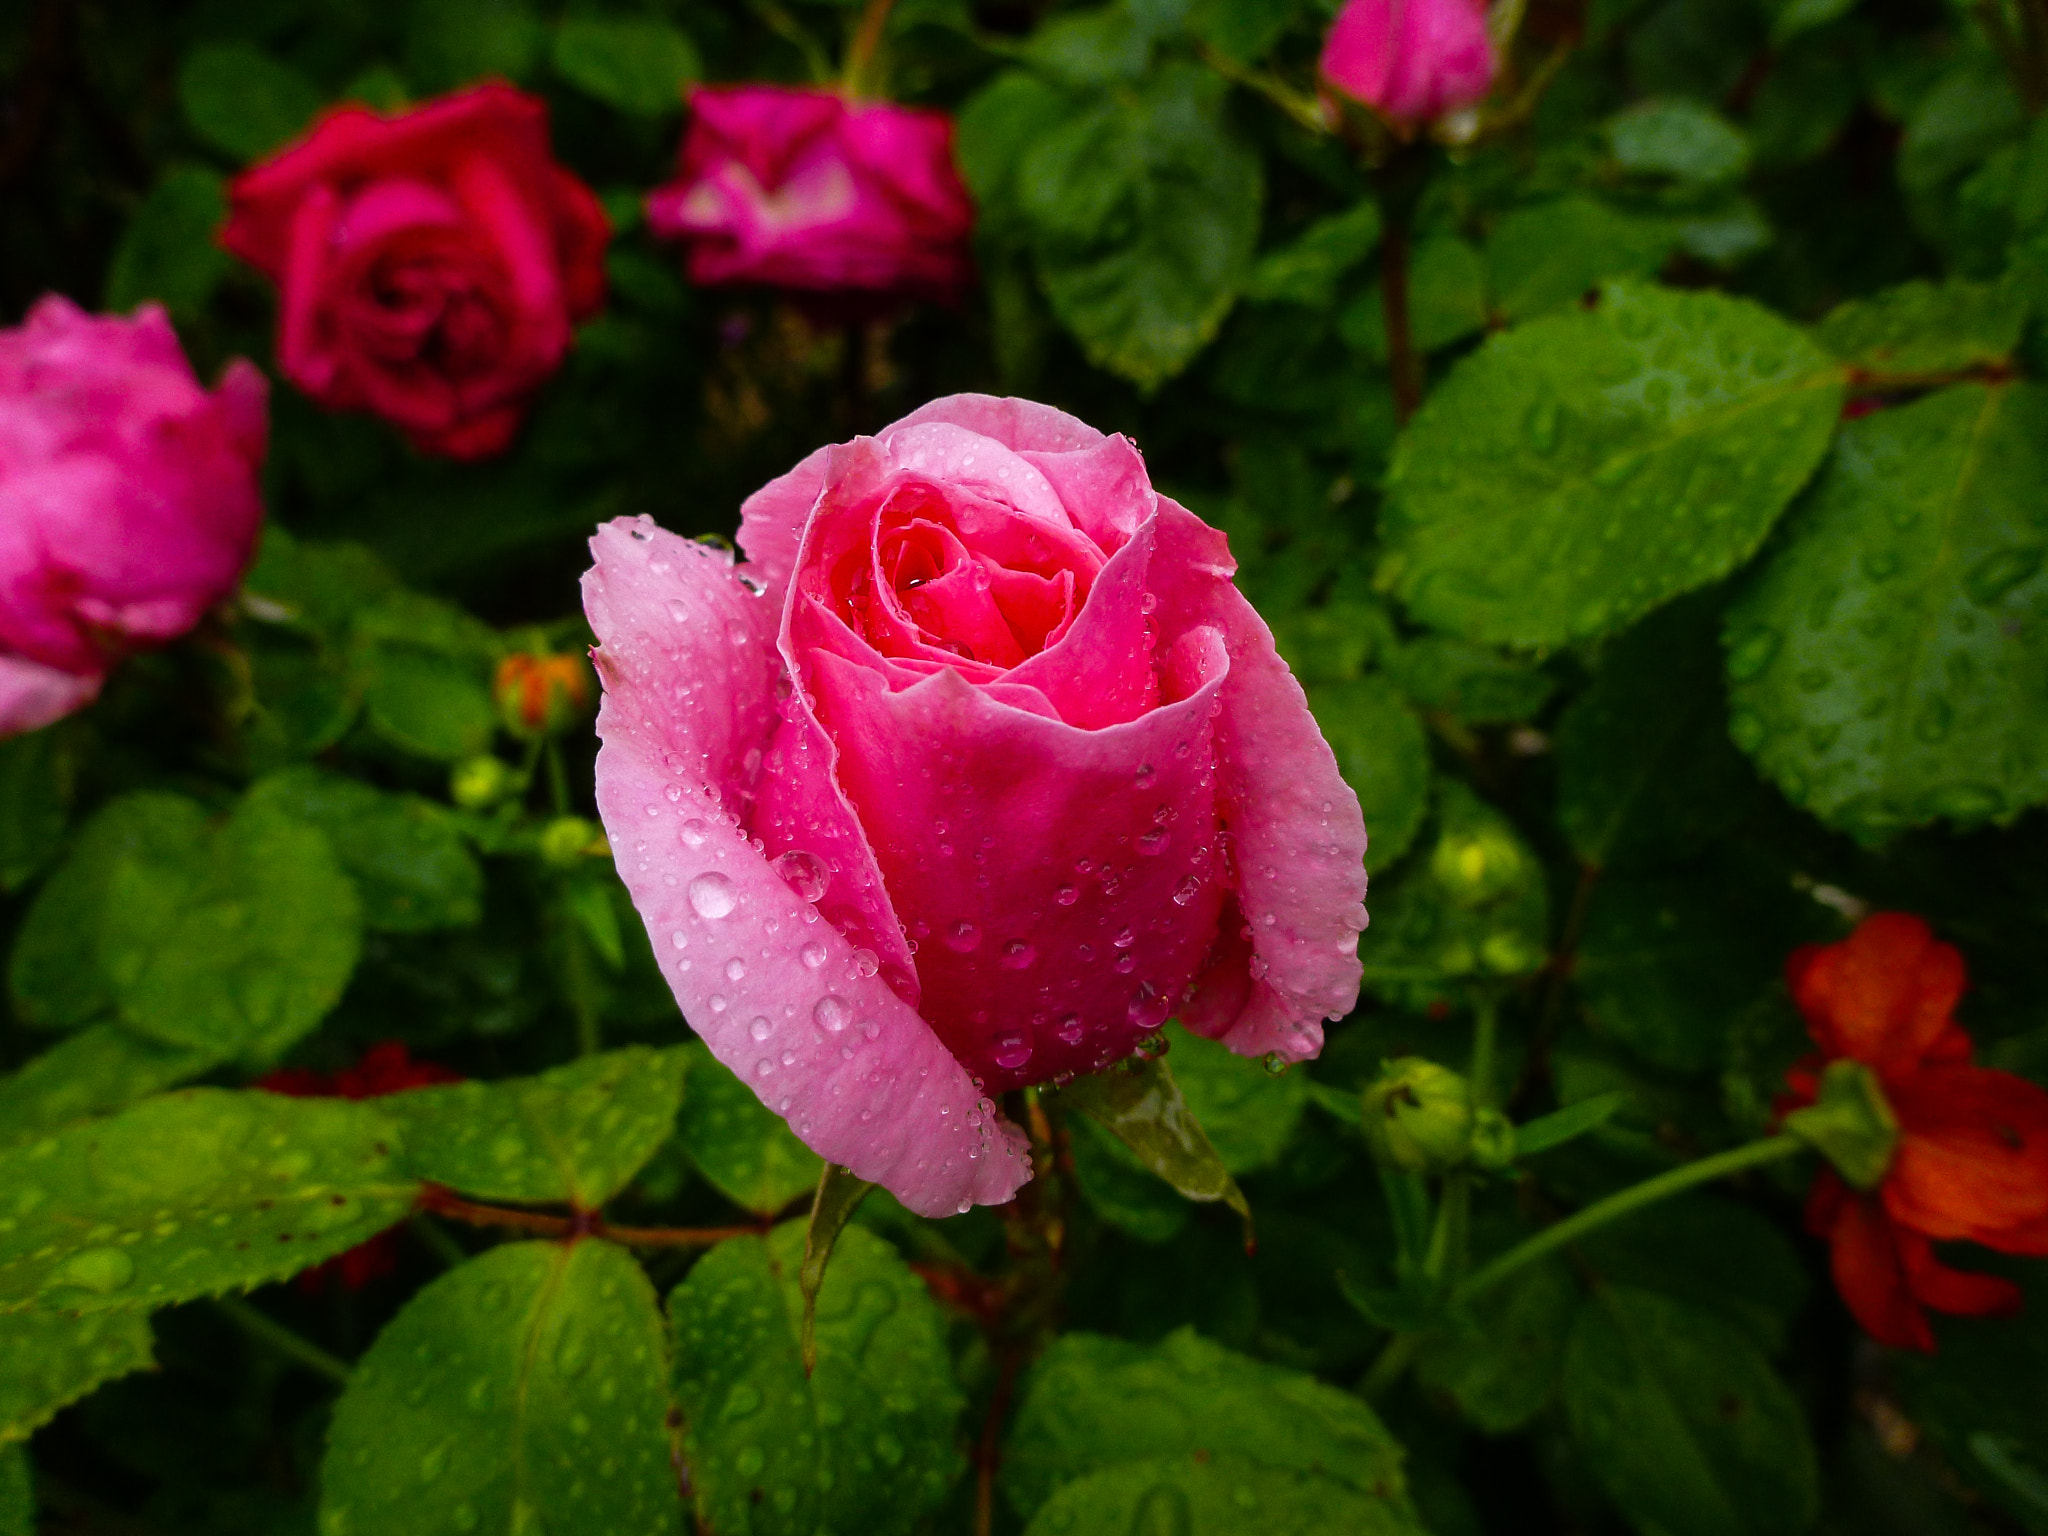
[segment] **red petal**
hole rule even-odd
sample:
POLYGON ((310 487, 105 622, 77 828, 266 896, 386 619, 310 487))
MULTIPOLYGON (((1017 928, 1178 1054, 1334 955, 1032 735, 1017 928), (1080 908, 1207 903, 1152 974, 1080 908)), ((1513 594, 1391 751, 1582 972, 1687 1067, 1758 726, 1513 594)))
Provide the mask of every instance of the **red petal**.
POLYGON ((1910 1289, 1917 1300, 1927 1306, 1946 1313, 1969 1316, 2008 1316, 2020 1310, 2023 1298, 2018 1286, 2000 1277, 1952 1269, 1939 1262, 1928 1240, 1916 1233, 1900 1229, 1896 1231, 1898 1250, 1910 1289))
POLYGON ((1871 1337, 1891 1347, 1933 1352, 1933 1334, 1915 1299, 1899 1249, 1900 1235, 1878 1202, 1864 1195, 1841 1199, 1834 1207, 1830 1229, 1832 1269, 1837 1288, 1852 1314, 1871 1337))
POLYGON ((1788 983, 1816 1041, 1832 1056, 1848 1056, 1871 1064, 1887 1075, 1911 1069, 1937 1047, 1953 1049, 1951 1013, 1967 981, 1961 954, 1952 946, 1935 941, 1926 922, 1911 914, 1880 912, 1865 919, 1848 939, 1812 952, 1796 950, 1788 965, 1788 983))
POLYGON ((1966 1066, 1945 1066, 1919 1072, 1887 1087, 1903 1131, 1896 1158, 1882 1188, 1886 1206, 1896 1220, 1934 1239, 1972 1238, 1983 1242, 2036 1226, 2048 1217, 2048 1091, 2008 1073, 1966 1066))

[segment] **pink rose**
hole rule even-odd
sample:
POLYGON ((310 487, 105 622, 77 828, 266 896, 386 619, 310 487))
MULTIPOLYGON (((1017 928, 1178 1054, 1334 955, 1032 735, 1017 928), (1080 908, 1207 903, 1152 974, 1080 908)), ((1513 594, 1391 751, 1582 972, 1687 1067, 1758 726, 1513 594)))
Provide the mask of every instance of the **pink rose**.
POLYGON ((1331 86, 1389 118, 1410 121, 1430 119, 1481 101, 1491 88, 1496 62, 1481 0, 1348 0, 1331 28, 1319 66, 1322 77, 1331 86))
POLYGON ((37 729, 93 700, 108 669, 126 653, 178 637, 232 588, 251 557, 262 517, 258 475, 266 438, 266 380, 247 360, 234 360, 211 395, 199 385, 160 306, 144 305, 132 319, 90 316, 54 294, 36 304, 21 327, 0 332, 0 737, 37 729))
POLYGON ((1007 1199, 1030 1174, 1020 1134, 991 1104, 1002 1090, 1097 1071, 1123 1058, 1171 1015, 1242 1054, 1308 1058, 1358 994, 1365 837, 1359 810, 1264 624, 1235 588, 1225 537, 1152 488, 1134 446, 1032 402, 964 395, 934 402, 876 436, 821 450, 747 500, 740 537, 748 563, 633 519, 602 527, 584 589, 604 691, 597 799, 623 876, 685 1014, 711 1047, 813 1148, 929 1215, 1007 1199))
POLYGON ((400 427, 421 452, 468 460, 494 455, 510 444, 534 391, 557 369, 571 341, 571 324, 595 313, 602 303, 608 222, 592 191, 551 156, 544 102, 500 82, 490 82, 388 117, 352 104, 327 113, 304 139, 235 179, 222 243, 281 285, 278 360, 292 382, 329 409, 367 409, 400 427))
POLYGON ((688 275, 698 284, 756 283, 823 292, 854 291, 950 298, 969 283, 972 205, 952 162, 953 121, 942 113, 871 102, 852 102, 828 90, 748 85, 698 89, 691 96, 692 118, 681 149, 678 179, 648 195, 647 217, 654 232, 688 242, 688 275))

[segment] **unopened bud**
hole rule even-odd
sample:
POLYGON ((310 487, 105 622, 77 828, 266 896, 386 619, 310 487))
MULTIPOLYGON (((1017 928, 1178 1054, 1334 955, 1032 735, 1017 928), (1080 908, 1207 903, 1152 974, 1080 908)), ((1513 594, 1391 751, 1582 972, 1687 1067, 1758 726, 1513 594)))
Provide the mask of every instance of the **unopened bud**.
POLYGON ((1527 858, 1512 835, 1504 827, 1485 825, 1474 830, 1444 834, 1431 855, 1431 875, 1456 904, 1471 907, 1480 906, 1504 896, 1520 885, 1527 872, 1527 858))
POLYGON ((1516 1136, 1513 1124, 1501 1111, 1484 1107, 1475 1112, 1468 1160, 1475 1167, 1491 1172, 1507 1169, 1514 1161, 1516 1136))
POLYGON ((450 775, 450 795, 455 804, 466 810, 484 810, 502 801, 517 789, 519 776, 516 770, 499 758, 488 754, 467 758, 456 764, 450 775))
POLYGON ((588 713, 594 690, 589 665, 578 656, 514 652, 500 662, 494 678, 493 695, 501 722, 512 735, 528 741, 560 734, 579 723, 588 713))
POLYGON ((1377 1160, 1411 1172, 1436 1173, 1460 1166, 1466 1162, 1474 1134, 1475 1114, 1470 1085, 1462 1075, 1422 1058, 1404 1058, 1384 1064, 1380 1078, 1364 1092, 1364 1130, 1377 1160))
POLYGON ((539 851, 544 863, 557 868, 572 867, 587 857, 605 852, 605 844, 600 829, 582 817, 567 816, 554 819, 542 829, 539 840, 539 851))

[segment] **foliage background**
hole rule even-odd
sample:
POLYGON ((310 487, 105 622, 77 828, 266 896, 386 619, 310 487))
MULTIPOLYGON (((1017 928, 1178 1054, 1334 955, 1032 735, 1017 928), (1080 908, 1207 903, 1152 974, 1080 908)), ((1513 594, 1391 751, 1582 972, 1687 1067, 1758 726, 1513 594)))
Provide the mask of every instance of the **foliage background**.
POLYGON ((330 416, 276 387, 264 555, 232 617, 123 671, 91 714, 0 749, 0 865, 11 1009, 0 1043, 0 1207, 31 1218, 25 1147, 119 1125, 136 1211, 228 1210, 267 1241, 263 1168, 226 1159, 205 1197, 144 1176, 278 1133, 362 1208, 294 1260, 208 1260, 155 1315, 89 1259, 59 1308, 0 1315, 0 1530, 61 1532, 676 1529, 670 1429, 686 1435, 694 1520, 716 1532, 1023 1530, 1795 1533, 2048 1530, 2048 1286, 2014 1263, 2034 1302, 2017 1321, 1943 1324, 1938 1357, 1896 1360, 1857 1338, 1798 1219, 1801 1173, 1690 1197, 1587 1242, 1430 1343, 1377 1422, 1354 1391, 1391 1322, 1397 1218, 1355 1132, 1355 1091, 1389 1055, 1463 1062, 1474 1001, 1502 1003, 1501 1080, 1518 1119, 1619 1090, 1619 1114, 1481 1194, 1479 1250, 1615 1186, 1756 1133, 1801 1034, 1777 979, 1785 954, 1875 905, 1923 912, 1972 965, 1964 1018, 1991 1064, 2047 1078, 2047 582, 2041 325, 2048 192, 2038 8, 1858 0, 1605 0, 1528 6, 1498 129, 1453 155, 1417 148, 1380 173, 1291 114, 1330 13, 1312 0, 1124 0, 1102 7, 898 0, 885 56, 893 95, 962 111, 960 160, 980 203, 981 288, 960 311, 826 322, 772 294, 693 291, 636 214, 674 155, 682 83, 828 73, 855 15, 831 3, 524 5, 505 0, 23 0, 0 19, 0 310, 55 289, 95 308, 165 301, 199 370, 270 353, 271 294, 212 246, 224 179, 343 97, 394 107, 496 73, 548 97, 557 148, 613 215, 609 297, 506 458, 470 468, 422 460, 371 419, 330 416), (795 1227, 695 1250, 516 1244, 429 1215, 400 1230, 397 1273, 360 1290, 267 1285, 237 1310, 197 1299, 279 1278, 404 1210, 421 1176, 499 1201, 612 1201, 611 1220, 660 1227, 762 1223, 807 1195, 817 1164, 688 1040, 606 861, 541 837, 558 814, 590 812, 588 732, 495 811, 451 805, 450 770, 486 752, 537 768, 497 727, 486 680, 507 649, 585 643, 573 585, 595 520, 643 510, 681 532, 730 534, 740 498, 806 452, 961 388, 1032 394, 1140 442, 1155 480, 1224 528, 1367 809, 1374 883, 1366 1000, 1313 1068, 1276 1078, 1180 1037, 1170 1061, 1258 1218, 1254 1253, 1226 1211, 1186 1205, 1078 1116, 1062 1120, 1068 1161, 1023 1214, 922 1223, 874 1197, 841 1249, 807 1386, 786 1324, 795 1227), (117 1109, 184 1081, 239 1088, 282 1060, 331 1072, 390 1037, 477 1080, 523 1079, 610 1046, 567 1078, 416 1111, 405 1169, 377 1163, 377 1109, 117 1109), (1398 268, 1428 403, 1403 432, 1380 280, 1398 268), (523 1421, 491 1417, 522 1377, 514 1337, 561 1367, 523 1421), (538 1471, 507 1494, 507 1445, 538 1471), (678 1284, 672 1347, 654 1308, 678 1284), (479 1173, 485 1130, 513 1149, 479 1173))

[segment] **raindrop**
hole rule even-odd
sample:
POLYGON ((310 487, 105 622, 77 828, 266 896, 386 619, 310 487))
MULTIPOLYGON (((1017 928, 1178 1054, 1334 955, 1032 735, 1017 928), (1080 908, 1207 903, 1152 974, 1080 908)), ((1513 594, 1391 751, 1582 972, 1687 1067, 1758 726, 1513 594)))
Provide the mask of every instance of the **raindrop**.
POLYGON ((1032 1045, 1027 1035, 1020 1031, 1010 1031, 998 1035, 994 1040, 993 1059, 998 1067, 1006 1071, 1013 1071, 1025 1066, 1032 1054, 1032 1045))
POLYGON ((844 999, 834 994, 827 994, 818 1000, 813 1009, 813 1017, 818 1026, 827 1033, 836 1034, 845 1030, 852 1018, 851 1009, 844 999))
POLYGON ((1156 776, 1156 771, 1151 764, 1147 763, 1139 766, 1134 775, 1134 781, 1138 788, 1142 789, 1150 786, 1156 776))
POLYGON ((736 983, 744 979, 747 969, 743 960, 737 956, 729 959, 724 968, 724 973, 728 980, 736 983))
POLYGON ((679 951, 688 948, 688 936, 686 931, 678 929, 673 931, 671 935, 672 946, 679 951))
POLYGON ((798 897, 807 902, 815 902, 822 898, 829 884, 830 874, 823 860, 809 851, 791 850, 780 854, 772 863, 775 871, 798 897))
POLYGON ((756 1043, 766 1041, 772 1032, 773 1027, 769 1019, 764 1016, 757 1016, 750 1023, 748 1028, 750 1036, 756 1043))
POLYGON ((1964 587, 1969 597, 1978 604, 1988 606, 1999 600, 2009 590, 2034 575, 2044 563, 2044 548, 2035 546, 2001 550, 1986 556, 1975 563, 1964 578, 1964 587))
POLYGON ((878 972, 880 967, 879 959, 873 951, 865 948, 858 948, 853 951, 849 967, 853 975, 862 978, 874 977, 878 972))
POLYGON ((1187 906, 1200 891, 1201 883, 1197 877, 1190 875, 1184 879, 1171 895, 1176 905, 1187 906))
POLYGON ((1127 926, 1117 933, 1111 942, 1117 949, 1127 949, 1135 943, 1136 936, 1133 929, 1127 926))
POLYGON ((1148 1031, 1157 1030, 1165 1021, 1172 1009, 1171 995, 1160 992, 1148 982, 1140 984, 1127 1004, 1127 1016, 1134 1026, 1148 1031))
POLYGON ((1085 1033, 1082 1022, 1077 1014, 1069 1013, 1061 1018, 1056 1028, 1057 1037, 1063 1042, 1069 1045, 1079 1044, 1085 1033))
POLYGON ((941 937, 948 948, 959 953, 967 953, 977 948, 981 940, 981 932, 975 924, 963 920, 950 926, 941 937))
POLYGON ((1057 904, 1063 907, 1072 907, 1078 900, 1078 891, 1073 885, 1062 885, 1057 888, 1054 898, 1057 904))
POLYGON ((678 836, 685 845, 693 847, 701 846, 707 839, 709 828, 701 818, 692 817, 685 820, 680 826, 678 836))
POLYGON ((1005 944, 1001 954, 1001 963, 1004 967, 1017 970, 1025 969, 1032 965, 1036 958, 1036 948, 1026 940, 1016 939, 1005 944))
POLYGON ((74 1287, 102 1295, 120 1290, 134 1279, 136 1268, 132 1256, 116 1247, 98 1246, 81 1249, 50 1272, 45 1281, 45 1288, 74 1287))
POLYGON ((822 968, 829 957, 828 949, 821 941, 813 940, 803 945, 799 953, 802 963, 808 968, 814 970, 822 968))
POLYGON ((1731 649, 1728 660, 1728 675, 1737 682, 1746 681, 1760 674, 1774 657, 1780 643, 1778 632, 1765 628, 1757 628, 1747 633, 1731 649))
POLYGON ((1155 856, 1164 850, 1170 838, 1168 831, 1162 827, 1156 827, 1138 836, 1136 844, 1139 853, 1148 856, 1155 856))
POLYGON ((691 881, 687 889, 690 905, 699 916, 708 920, 722 919, 730 914, 739 905, 739 898, 729 879, 722 874, 714 871, 700 874, 691 881))

